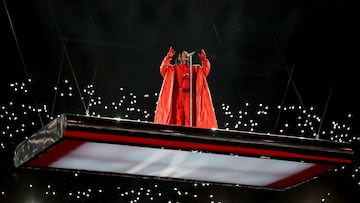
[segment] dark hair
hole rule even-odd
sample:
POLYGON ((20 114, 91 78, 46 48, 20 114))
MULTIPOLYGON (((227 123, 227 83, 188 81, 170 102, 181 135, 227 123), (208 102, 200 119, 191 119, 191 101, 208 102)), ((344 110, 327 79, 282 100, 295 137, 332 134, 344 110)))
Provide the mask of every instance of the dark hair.
POLYGON ((175 59, 175 64, 178 65, 181 63, 181 53, 179 53, 177 57, 175 59))
MULTIPOLYGON (((175 64, 177 65, 181 64, 182 54, 185 50, 181 51, 175 59, 175 64)), ((189 60, 188 63, 189 65, 189 60)))

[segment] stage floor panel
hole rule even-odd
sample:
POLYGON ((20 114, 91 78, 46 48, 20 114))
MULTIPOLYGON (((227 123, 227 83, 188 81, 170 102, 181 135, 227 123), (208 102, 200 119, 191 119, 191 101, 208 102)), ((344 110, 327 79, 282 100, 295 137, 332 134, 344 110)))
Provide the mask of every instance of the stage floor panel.
POLYGON ((103 174, 107 173, 138 178, 152 178, 179 181, 194 181, 268 189, 282 190, 290 188, 312 179, 329 170, 351 163, 354 156, 354 152, 349 144, 295 137, 249 132, 214 129, 191 128, 180 126, 165 125, 110 118, 104 118, 67 114, 63 114, 38 131, 28 139, 19 144, 15 150, 14 163, 16 167, 64 170, 79 170, 103 174))

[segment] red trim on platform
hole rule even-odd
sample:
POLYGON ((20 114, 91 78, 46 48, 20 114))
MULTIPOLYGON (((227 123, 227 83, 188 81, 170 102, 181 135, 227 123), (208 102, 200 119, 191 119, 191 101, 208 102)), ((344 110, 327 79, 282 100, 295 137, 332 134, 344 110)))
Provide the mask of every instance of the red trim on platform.
MULTIPOLYGON (((252 152, 256 153, 270 151, 268 150, 261 150, 242 148, 227 146, 216 145, 196 143, 190 143, 179 141, 162 140, 158 139, 146 138, 140 138, 125 136, 113 136, 104 134, 94 133, 80 133, 73 131, 69 131, 65 133, 67 137, 85 138, 82 136, 86 135, 87 141, 78 140, 70 139, 68 140, 66 139, 58 143, 47 151, 43 153, 35 159, 27 164, 28 166, 35 167, 49 167, 53 163, 75 150, 83 144, 97 140, 106 141, 110 141, 109 138, 113 141, 121 142, 134 141, 131 143, 142 144, 148 144, 150 143, 155 144, 155 141, 157 141, 156 146, 165 146, 160 144, 166 143, 166 146, 173 146, 177 144, 176 146, 180 148, 184 148, 183 144, 188 144, 193 148, 196 144, 198 150, 201 149, 225 152, 230 152, 227 150, 231 150, 231 152, 252 152), (98 136, 96 139, 91 136, 98 136), (73 136, 74 132, 77 136, 73 136)), ((317 164, 309 168, 299 172, 291 175, 283 179, 270 184, 264 187, 280 189, 284 189, 294 185, 300 183, 317 175, 323 172, 336 167, 333 165, 317 164)))
POLYGON ((335 166, 331 165, 317 164, 305 170, 304 170, 278 181, 271 184, 267 185, 267 187, 274 188, 281 188, 279 189, 287 188, 294 185, 295 184, 303 182, 303 181, 311 178, 323 172, 327 171, 332 168, 335 168, 335 166))
POLYGON ((89 132, 66 130, 64 133, 64 137, 68 137, 85 139, 89 139, 93 141, 100 141, 121 143, 136 144, 143 144, 151 146, 164 147, 169 147, 181 149, 194 150, 201 150, 213 152, 232 153, 242 155, 248 155, 265 156, 285 158, 289 158, 304 159, 316 161, 328 161, 338 163, 350 163, 353 161, 345 159, 328 157, 309 155, 273 150, 259 149, 240 147, 230 146, 211 144, 190 142, 180 141, 168 140, 153 138, 135 137, 131 136, 119 135, 108 134, 89 132))
POLYGON ((43 153, 38 157, 27 164, 29 166, 47 167, 54 162, 65 156, 82 145, 82 144, 86 143, 85 141, 73 140, 65 140, 51 148, 45 153, 43 153))

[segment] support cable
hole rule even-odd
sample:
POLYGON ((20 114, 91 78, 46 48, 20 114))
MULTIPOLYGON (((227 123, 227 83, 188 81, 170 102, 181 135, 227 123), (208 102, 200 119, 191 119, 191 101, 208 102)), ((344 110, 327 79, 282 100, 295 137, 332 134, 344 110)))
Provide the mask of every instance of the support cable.
MULTIPOLYGON (((273 33, 273 38, 276 45, 276 46, 281 58, 281 60, 289 76, 288 83, 288 85, 290 81, 292 85, 300 102, 300 104, 304 110, 305 108, 305 107, 301 97, 299 91, 298 91, 294 81, 292 79, 293 72, 294 66, 293 64, 292 69, 290 72, 286 63, 280 48, 278 41, 277 41, 275 36, 273 33)), ((278 115, 277 118, 276 123, 274 128, 274 132, 276 129, 278 124, 278 120, 280 116, 281 110, 280 110, 278 115)), ((282 100, 284 101, 288 90, 288 87, 287 87, 282 100)), ((282 109, 284 107, 282 106, 281 106, 282 109)), ((281 104, 283 105, 283 103, 281 104)))
POLYGON ((36 111, 38 115, 39 119, 40 122, 42 127, 44 126, 43 121, 41 117, 37 102, 34 92, 32 87, 31 82, 32 81, 28 73, 21 50, 17 37, 15 31, 7 6, 6 2, 7 1, 3 0, 4 5, 9 21, 12 31, 16 44, 20 58, 25 74, 27 83, 28 83, 32 97, 34 105, 35 105, 36 111))
POLYGON ((59 69, 59 73, 58 74, 56 86, 53 102, 51 113, 52 114, 50 114, 52 118, 53 116, 55 105, 56 99, 57 97, 58 89, 60 81, 60 78, 62 70, 64 60, 65 50, 62 51, 61 61, 59 69))
POLYGON ((334 84, 333 82, 332 85, 329 91, 328 97, 326 102, 322 116, 320 122, 318 130, 316 135, 316 139, 319 139, 320 137, 320 133, 322 126, 323 122, 328 106, 332 93, 334 84))
POLYGON ((75 81, 78 92, 80 96, 81 103, 84 109, 84 112, 85 114, 87 109, 84 101, 84 96, 83 98, 77 79, 77 78, 74 71, 70 58, 70 57, 66 48, 65 43, 60 31, 59 26, 56 19, 53 9, 53 8, 51 5, 50 0, 48 0, 49 9, 50 9, 52 16, 54 19, 55 23, 59 38, 63 47, 64 52, 70 68, 75 81))

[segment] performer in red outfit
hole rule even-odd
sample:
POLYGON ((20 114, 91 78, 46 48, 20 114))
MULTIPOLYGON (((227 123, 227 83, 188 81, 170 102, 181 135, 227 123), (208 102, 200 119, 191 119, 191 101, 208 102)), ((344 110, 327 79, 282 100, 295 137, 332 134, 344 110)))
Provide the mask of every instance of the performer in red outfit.
MULTIPOLYGON (((178 60, 179 62, 174 65, 170 64, 171 60, 175 53, 174 49, 171 46, 160 67, 160 72, 163 78, 164 78, 155 113, 154 122, 162 124, 173 124, 177 125, 190 126, 190 70, 188 53, 184 51, 179 55, 178 60)), ((206 56, 206 52, 202 49, 200 54, 198 54, 201 61, 201 66, 197 64, 192 66, 193 87, 192 92, 192 102, 193 106, 192 115, 192 127, 207 128, 216 128, 218 127, 212 101, 208 85, 206 79, 210 71, 210 63, 206 56)))

